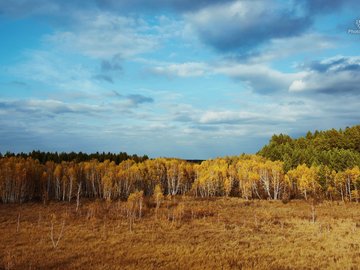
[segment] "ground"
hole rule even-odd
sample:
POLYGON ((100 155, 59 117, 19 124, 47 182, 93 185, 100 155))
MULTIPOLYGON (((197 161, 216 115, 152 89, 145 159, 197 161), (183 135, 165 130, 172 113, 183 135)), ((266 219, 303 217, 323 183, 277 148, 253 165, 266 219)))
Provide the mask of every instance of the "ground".
POLYGON ((318 203, 313 211, 310 203, 305 201, 246 201, 237 198, 197 199, 186 197, 179 197, 165 200, 158 211, 150 200, 145 200, 141 218, 137 216, 131 229, 129 221, 126 202, 99 202, 83 201, 76 212, 76 202, 52 202, 48 204, 34 203, 0 205, 0 269, 357 269, 360 264, 360 207, 357 203, 327 202, 318 203), (51 241, 51 229, 53 225, 53 236, 51 241))

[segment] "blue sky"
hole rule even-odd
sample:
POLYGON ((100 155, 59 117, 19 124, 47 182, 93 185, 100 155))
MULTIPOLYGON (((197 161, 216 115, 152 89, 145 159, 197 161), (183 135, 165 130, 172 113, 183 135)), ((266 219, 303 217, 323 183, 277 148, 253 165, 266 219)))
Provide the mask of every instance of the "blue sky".
POLYGON ((359 1, 321 0, 286 1, 270 0, 205 0, 201 1, 179 0, 11 0, 0 0, 0 152, 11 151, 18 152, 36 149, 47 151, 79 151, 88 152, 103 151, 147 154, 151 157, 165 156, 200 159, 257 152, 274 133, 285 133, 296 137, 305 134, 308 130, 338 128, 359 124, 360 114, 360 34, 348 33, 349 29, 360 30, 356 23, 360 16, 357 12, 360 7, 359 1))

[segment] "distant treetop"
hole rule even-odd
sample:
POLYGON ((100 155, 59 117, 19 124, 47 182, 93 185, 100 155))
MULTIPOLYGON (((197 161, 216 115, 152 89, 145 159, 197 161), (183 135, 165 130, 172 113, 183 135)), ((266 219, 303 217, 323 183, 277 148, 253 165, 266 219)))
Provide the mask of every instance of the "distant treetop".
POLYGON ((301 164, 314 165, 322 165, 338 171, 344 170, 360 164, 360 125, 349 127, 343 130, 342 129, 338 130, 334 129, 323 131, 308 132, 306 136, 294 139, 287 135, 282 134, 278 135, 273 135, 268 144, 261 149, 258 154, 272 160, 280 160, 284 162, 284 166, 286 171, 294 168, 301 164))
POLYGON ((35 160, 39 160, 40 163, 44 164, 48 161, 53 161, 56 163, 60 163, 64 161, 69 161, 82 162, 91 160, 95 159, 101 162, 107 160, 114 161, 117 165, 123 161, 130 159, 135 161, 136 163, 144 161, 148 159, 148 155, 139 156, 135 154, 129 155, 125 152, 116 153, 104 152, 100 153, 98 152, 90 154, 81 152, 72 152, 68 153, 64 152, 59 153, 57 152, 49 152, 34 151, 27 153, 17 153, 17 154, 9 152, 5 153, 4 157, 13 157, 11 156, 21 157, 25 158, 30 157, 35 160))

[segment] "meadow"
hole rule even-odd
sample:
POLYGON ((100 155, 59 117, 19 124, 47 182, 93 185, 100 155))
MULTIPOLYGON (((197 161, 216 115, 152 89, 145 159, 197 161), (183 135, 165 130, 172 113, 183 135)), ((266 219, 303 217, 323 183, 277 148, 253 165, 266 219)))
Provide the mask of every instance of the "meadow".
POLYGON ((248 200, 226 197, 205 199, 183 196, 167 196, 158 208, 152 198, 144 198, 140 212, 129 213, 128 202, 116 201, 115 202, 82 200, 79 207, 73 202, 28 203, 24 204, 0 204, 0 269, 357 269, 360 262, 360 206, 354 202, 338 202, 324 201, 315 205, 303 200, 282 201, 260 200, 248 200))

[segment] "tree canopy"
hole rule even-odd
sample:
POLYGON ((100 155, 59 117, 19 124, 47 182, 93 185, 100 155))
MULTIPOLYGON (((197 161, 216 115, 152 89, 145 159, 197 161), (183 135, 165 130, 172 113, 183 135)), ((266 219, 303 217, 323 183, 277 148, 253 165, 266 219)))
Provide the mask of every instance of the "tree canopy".
POLYGON ((324 131, 315 131, 314 133, 308 132, 306 136, 294 139, 287 135, 281 134, 277 135, 273 135, 268 144, 261 149, 258 154, 273 161, 278 160, 283 161, 285 172, 295 168, 299 165, 304 164, 308 166, 317 165, 325 165, 336 171, 342 171, 355 166, 360 166, 360 125, 352 127, 348 127, 344 130, 337 130, 333 129, 324 131))

